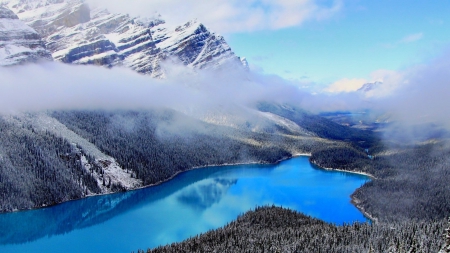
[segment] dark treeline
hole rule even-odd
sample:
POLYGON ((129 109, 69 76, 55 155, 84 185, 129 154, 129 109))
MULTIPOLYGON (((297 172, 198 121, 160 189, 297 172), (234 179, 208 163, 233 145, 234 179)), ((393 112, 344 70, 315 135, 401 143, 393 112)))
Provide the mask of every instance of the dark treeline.
MULTIPOLYGON (((332 147, 344 147, 349 145, 343 142, 330 141, 313 136, 294 133, 280 125, 266 125, 262 131, 253 131, 251 125, 234 128, 205 123, 172 110, 162 109, 142 111, 58 111, 50 114, 71 130, 95 145, 104 153, 114 158, 131 177, 141 179, 144 186, 160 182, 168 179, 177 173, 194 167, 223 164, 256 162, 273 163, 297 153, 308 153, 332 147)), ((108 193, 125 190, 119 183, 112 183, 103 177, 103 170, 97 158, 86 152, 80 147, 68 143, 64 136, 58 136, 54 133, 40 130, 39 126, 34 126, 33 118, 24 118, 9 115, 15 120, 1 120, 0 139, 0 187, 4 196, 0 206, 0 212, 40 207, 103 192, 99 187, 108 187, 108 193), (85 157, 89 164, 89 169, 83 167, 80 160, 81 156, 85 157)))
POLYGON ((144 185, 155 183, 168 179, 176 173, 198 166, 202 166, 232 163, 261 162, 273 163, 283 158, 292 156, 292 150, 301 150, 306 153, 320 148, 325 148, 327 144, 322 140, 315 138, 294 139, 280 135, 267 133, 258 133, 216 126, 192 119, 170 110, 135 112, 127 111, 120 112, 90 111, 53 112, 53 116, 73 131, 94 144, 103 152, 115 158, 122 168, 133 171, 134 176, 143 180, 144 185))
POLYGON ((429 220, 446 218, 450 213, 450 189, 448 183, 450 179, 450 143, 445 140, 416 144, 400 145, 385 147, 374 147, 366 152, 350 148, 332 148, 315 152, 310 159, 313 163, 323 167, 365 172, 374 175, 377 179, 367 183, 357 190, 352 196, 357 199, 357 204, 377 219, 387 221, 400 221, 406 219, 416 219, 429 220))
POLYGON ((368 212, 382 220, 391 221, 406 219, 423 219, 428 220, 444 218, 450 216, 450 189, 449 185, 450 179, 450 143, 446 141, 436 142, 404 147, 396 153, 375 155, 374 160, 374 164, 375 170, 382 170, 389 171, 389 174, 371 182, 365 185, 354 193, 354 196, 361 201, 360 205, 368 212))
POLYGON ((0 211, 10 211, 18 209, 25 209, 50 205, 85 196, 87 191, 95 192, 99 191, 97 183, 93 177, 83 169, 80 159, 80 155, 73 146, 64 139, 47 132, 38 132, 31 126, 24 123, 21 127, 0 118, 0 211))
MULTIPOLYGON (((446 223, 446 219, 433 221, 415 221, 391 223, 379 223, 375 225, 356 223, 349 225, 335 226, 290 210, 276 207, 263 207, 246 213, 224 227, 191 238, 182 242, 147 250, 146 253, 179 252, 322 252, 331 253, 384 252, 396 252, 400 253, 413 252, 438 252, 444 243, 443 233, 446 223)), ((139 253, 146 251, 138 250, 139 253)))

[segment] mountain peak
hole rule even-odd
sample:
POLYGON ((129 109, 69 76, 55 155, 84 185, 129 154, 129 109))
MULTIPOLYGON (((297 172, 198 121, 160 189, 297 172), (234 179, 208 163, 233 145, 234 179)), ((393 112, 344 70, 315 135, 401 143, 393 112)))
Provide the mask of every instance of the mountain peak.
POLYGON ((11 7, 22 20, 35 29, 42 35, 47 47, 52 53, 54 59, 65 63, 78 64, 94 64, 108 67, 121 66, 126 66, 138 72, 160 78, 164 77, 164 71, 161 66, 161 62, 169 58, 174 58, 188 67, 198 69, 221 66, 225 62, 232 61, 241 63, 240 59, 233 53, 223 37, 210 31, 201 23, 194 19, 187 22, 173 29, 169 27, 157 12, 151 17, 131 17, 125 14, 112 13, 101 7, 90 9, 83 0, 11 0, 5 3, 11 7))

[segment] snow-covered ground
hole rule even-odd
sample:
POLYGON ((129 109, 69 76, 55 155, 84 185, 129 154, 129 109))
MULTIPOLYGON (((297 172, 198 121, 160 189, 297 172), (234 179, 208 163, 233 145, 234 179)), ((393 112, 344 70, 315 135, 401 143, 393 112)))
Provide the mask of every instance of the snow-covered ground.
MULTIPOLYGON (((4 119, 12 123, 19 124, 25 123, 30 124, 38 131, 48 131, 56 135, 67 139, 74 147, 78 146, 88 155, 95 157, 95 161, 104 171, 104 175, 93 173, 93 175, 96 179, 103 193, 107 193, 111 190, 107 187, 103 186, 103 176, 108 184, 110 178, 112 183, 119 183, 127 189, 134 189, 142 186, 142 181, 131 176, 130 172, 123 168, 121 168, 114 158, 107 155, 102 152, 93 144, 69 129, 64 125, 54 118, 45 113, 41 112, 42 113, 29 113, 12 116, 3 116, 4 119)), ((82 162, 86 170, 94 166, 87 161, 86 157, 82 156, 82 162)))
POLYGON ((45 49, 44 44, 41 40, 39 34, 34 29, 27 25, 22 21, 10 10, 0 6, 0 66, 7 66, 14 65, 30 61, 36 61, 43 58, 46 59, 51 59, 50 53, 45 49))
POLYGON ((233 53, 223 37, 210 31, 202 24, 196 20, 192 20, 174 28, 169 27, 159 16, 149 17, 131 17, 127 14, 111 13, 101 7, 89 6, 82 0, 35 0, 31 1, 15 0, 4 0, 3 3, 18 15, 25 23, 34 28, 42 35, 48 50, 52 52, 53 58, 66 63, 83 64, 100 64, 110 67, 119 65, 128 67, 136 71, 158 78, 162 78, 166 75, 161 67, 161 62, 169 58, 174 58, 191 68, 214 68, 230 61, 240 63, 247 69, 247 63, 233 53))

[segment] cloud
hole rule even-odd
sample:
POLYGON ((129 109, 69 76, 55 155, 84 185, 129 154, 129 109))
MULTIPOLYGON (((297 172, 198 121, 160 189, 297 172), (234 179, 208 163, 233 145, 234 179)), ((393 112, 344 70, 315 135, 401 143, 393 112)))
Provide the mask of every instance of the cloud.
POLYGON ((424 35, 422 32, 418 32, 420 33, 416 33, 408 35, 397 41, 392 43, 387 43, 383 44, 384 47, 390 49, 395 48, 403 44, 407 44, 412 43, 418 41, 422 39, 424 35))
POLYGON ((395 93, 397 89, 398 89, 407 83, 406 77, 405 77, 403 72, 383 69, 378 70, 374 71, 370 74, 371 78, 370 83, 379 82, 379 84, 373 89, 365 93, 365 97, 381 98, 389 96, 395 93))
POLYGON ((393 93, 406 82, 403 72, 383 69, 379 69, 372 72, 369 79, 359 78, 344 78, 334 82, 324 89, 323 90, 324 92, 335 93, 347 93, 356 92, 366 84, 369 83, 373 83, 377 82, 382 83, 377 85, 376 89, 370 89, 370 91, 365 91, 364 95, 366 98, 373 97, 385 97, 390 95, 393 93))
POLYGON ((419 33, 417 33, 406 36, 400 40, 400 43, 409 43, 417 41, 423 38, 423 33, 421 32, 419 33))
POLYGON ((351 79, 345 78, 335 82, 326 88, 325 91, 330 92, 338 93, 339 92, 349 92, 356 91, 360 88, 366 83, 369 82, 365 79, 351 79))
POLYGON ((300 25, 309 20, 323 20, 332 17, 342 9, 343 4, 343 0, 329 0, 325 1, 311 0, 282 0, 278 1, 260 0, 231 0, 227 1, 217 0, 204 1, 198 0, 182 1, 184 0, 154 0, 150 1, 138 0, 121 1, 117 0, 88 0, 91 6, 100 6, 108 8, 112 12, 128 13, 134 16, 152 16, 157 12, 161 14, 164 19, 174 25, 178 25, 192 19, 196 18, 214 31, 225 33, 243 32, 270 29, 280 29, 300 25))
POLYGON ((181 112, 189 116, 202 119, 211 115, 217 118, 233 117, 243 122, 248 120, 257 124, 258 120, 254 105, 261 101, 289 104, 314 113, 329 111, 347 110, 351 111, 368 109, 378 114, 391 115, 391 119, 405 126, 427 123, 450 127, 450 119, 448 115, 450 87, 449 83, 450 77, 450 50, 430 62, 401 71, 378 70, 373 72, 371 78, 383 82, 368 93, 353 91, 364 83, 365 79, 345 79, 335 83, 334 90, 354 90, 348 92, 311 94, 308 89, 300 88, 311 83, 283 79, 278 76, 249 71, 235 65, 225 65, 221 68, 213 70, 193 70, 184 66, 167 62, 162 65, 168 75, 166 80, 157 80, 125 68, 116 67, 111 69, 94 66, 78 66, 52 62, 0 68, 0 113, 7 114, 16 112, 29 111, 76 109, 137 110, 141 109, 168 108, 181 112))
POLYGON ((448 111, 450 107, 450 71, 450 48, 432 61, 420 65, 416 65, 400 71, 384 70, 379 70, 372 72, 370 82, 380 81, 369 92, 354 91, 367 80, 361 79, 343 79, 334 83, 327 88, 328 94, 318 94, 314 97, 306 96, 302 103, 311 99, 309 107, 317 112, 339 110, 370 110, 375 114, 389 116, 389 120, 395 123, 395 131, 388 132, 402 133, 414 132, 414 136, 407 135, 414 140, 421 134, 426 135, 431 131, 427 126, 450 129, 450 119, 448 111))
POLYGON ((397 119, 407 123, 437 123, 443 125, 450 126, 450 119, 448 111, 450 107, 450 102, 449 98, 450 92, 450 74, 448 70, 450 67, 450 51, 447 51, 437 58, 427 64, 413 67, 407 70, 402 73, 401 83, 395 91, 389 98, 389 104, 392 106, 391 111, 395 114, 397 119))
POLYGON ((125 68, 118 68, 108 69, 101 67, 68 65, 55 62, 44 63, 0 68, 0 75, 3 79, 0 83, 0 113, 9 113, 28 111, 54 110, 65 109, 143 109, 164 107, 188 113, 192 111, 210 110, 214 111, 216 108, 237 106, 246 107, 260 100, 285 101, 292 101, 302 96, 299 88, 276 76, 267 76, 247 71, 236 65, 228 65, 218 70, 193 70, 184 66, 170 63, 163 64, 167 74, 167 79, 163 80, 154 79, 125 68))

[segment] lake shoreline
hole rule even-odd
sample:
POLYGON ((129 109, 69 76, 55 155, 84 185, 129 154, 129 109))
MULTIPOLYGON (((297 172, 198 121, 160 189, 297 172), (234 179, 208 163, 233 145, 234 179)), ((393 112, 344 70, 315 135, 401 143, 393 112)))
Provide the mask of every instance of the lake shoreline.
MULTIPOLYGON (((352 171, 340 169, 326 168, 320 166, 313 161, 310 161, 314 166, 320 169, 328 171, 337 171, 347 173, 355 174, 369 177, 373 180, 377 180, 377 178, 371 174, 359 171, 352 171)), ((355 197, 354 196, 354 191, 350 196, 351 200, 350 202, 366 217, 372 221, 373 223, 377 223, 378 219, 373 216, 365 210, 362 206, 358 205, 361 201, 355 197)), ((358 187, 355 191, 359 189, 358 187)))
MULTIPOLYGON (((29 211, 40 209, 47 208, 59 205, 65 203, 75 201, 92 197, 123 193, 124 192, 140 190, 152 187, 157 186, 170 181, 181 174, 187 172, 199 169, 213 167, 237 166, 242 165, 275 165, 287 160, 298 157, 311 157, 312 153, 297 153, 290 156, 284 157, 272 163, 263 161, 233 163, 215 164, 200 166, 196 166, 183 171, 179 171, 170 177, 164 180, 151 184, 135 188, 126 189, 125 191, 117 192, 113 192, 97 194, 91 194, 80 198, 67 200, 57 203, 50 205, 45 205, 40 207, 36 207, 28 209, 23 209, 15 210, 8 212, 0 212, 0 214, 12 213, 16 212, 29 211)), ((308 161, 313 165, 319 169, 327 171, 336 171, 361 175, 366 176, 372 179, 376 179, 377 178, 368 173, 338 169, 328 168, 324 168, 318 165, 312 161, 308 161)), ((377 222, 377 219, 372 216, 368 213, 361 207, 358 204, 360 201, 353 197, 353 193, 350 197, 351 197, 351 202, 362 214, 373 222, 377 222)))
POLYGON ((43 206, 24 209, 15 209, 11 211, 3 212, 0 211, 0 214, 12 213, 25 211, 29 211, 41 209, 56 206, 65 203, 75 201, 92 197, 101 196, 120 193, 145 189, 150 187, 157 186, 172 180, 176 177, 182 173, 187 172, 198 169, 213 167, 235 166, 242 165, 274 165, 286 160, 297 157, 304 156, 310 157, 312 155, 309 153, 299 153, 289 157, 285 157, 278 160, 273 163, 263 161, 255 162, 250 162, 232 163, 216 164, 199 166, 195 166, 191 168, 181 171, 176 172, 175 174, 168 178, 164 180, 151 184, 134 188, 130 188, 123 191, 115 192, 111 192, 96 194, 89 194, 83 197, 79 198, 66 200, 64 201, 49 205, 43 205, 43 206))

